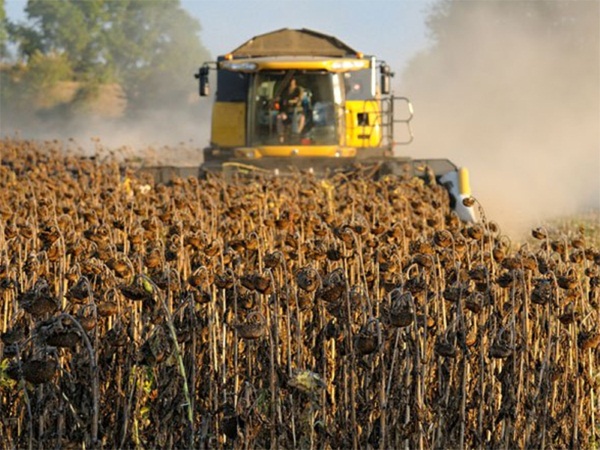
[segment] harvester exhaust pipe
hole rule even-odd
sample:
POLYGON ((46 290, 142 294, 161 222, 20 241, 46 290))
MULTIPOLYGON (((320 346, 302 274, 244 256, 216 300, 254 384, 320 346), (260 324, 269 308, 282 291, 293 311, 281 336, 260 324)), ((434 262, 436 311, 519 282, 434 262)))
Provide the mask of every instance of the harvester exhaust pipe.
POLYGON ((194 74, 195 78, 199 80, 199 95, 205 97, 209 95, 209 68, 206 64, 199 68, 198 73, 194 74))
POLYGON ((386 95, 390 94, 391 90, 391 77, 393 76, 393 72, 391 70, 390 66, 385 63, 380 64, 381 81, 380 86, 382 95, 386 95))

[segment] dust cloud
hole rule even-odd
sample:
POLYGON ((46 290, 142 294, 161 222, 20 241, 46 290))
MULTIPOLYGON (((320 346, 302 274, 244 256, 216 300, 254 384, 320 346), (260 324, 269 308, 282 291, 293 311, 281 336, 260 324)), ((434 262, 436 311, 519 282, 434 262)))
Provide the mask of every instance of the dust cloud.
POLYGON ((442 157, 469 168, 473 194, 484 206, 487 216, 500 224, 504 232, 519 234, 548 219, 600 209, 600 3, 595 1, 549 2, 483 2, 453 1, 457 23, 428 50, 415 57, 402 75, 400 91, 411 98, 415 108, 413 123, 415 141, 408 151, 413 158, 442 157))
MULTIPOLYGON (((120 161, 125 160, 147 166, 167 165, 174 166, 199 166, 202 162, 202 150, 209 144, 210 116, 212 97, 199 98, 197 94, 197 86, 192 74, 190 74, 190 96, 178 104, 150 104, 134 114, 98 114, 88 110, 69 110, 67 105, 60 105, 44 110, 16 111, 8 104, 2 104, 2 119, 0 123, 0 137, 42 140, 57 140, 63 142, 66 150, 78 152, 88 156, 99 154, 110 155, 120 161)), ((100 105, 112 100, 99 98, 91 104, 91 109, 107 110, 100 105)))

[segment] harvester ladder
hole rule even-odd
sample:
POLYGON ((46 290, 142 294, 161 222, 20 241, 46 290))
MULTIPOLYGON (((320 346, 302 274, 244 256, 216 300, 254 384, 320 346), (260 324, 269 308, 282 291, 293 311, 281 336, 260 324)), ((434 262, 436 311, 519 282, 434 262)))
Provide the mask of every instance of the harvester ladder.
POLYGON ((382 98, 381 104, 382 112, 382 118, 381 122, 382 130, 382 146, 392 148, 396 145, 409 145, 414 139, 410 122, 413 117, 413 109, 412 104, 407 97, 397 96, 391 96, 382 98), (399 124, 405 130, 402 137, 397 140, 395 134, 399 124))

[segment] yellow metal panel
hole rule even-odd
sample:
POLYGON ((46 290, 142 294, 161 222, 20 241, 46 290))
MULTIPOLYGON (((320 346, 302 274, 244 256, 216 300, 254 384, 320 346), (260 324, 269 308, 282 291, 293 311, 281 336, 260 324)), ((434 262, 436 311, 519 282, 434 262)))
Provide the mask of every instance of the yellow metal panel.
POLYGON ((229 60, 220 62, 220 68, 234 71, 247 72, 256 72, 260 70, 289 70, 293 69, 302 70, 326 70, 332 72, 345 72, 370 68, 370 59, 335 58, 329 59, 313 59, 308 58, 256 58, 229 60))
POLYGON ((346 130, 347 136, 346 141, 346 145, 354 147, 376 147, 380 145, 381 139, 381 107, 379 102, 375 100, 357 100, 346 102, 346 130))
POLYGON ((469 173, 467 168, 460 168, 458 172, 459 178, 459 190, 460 194, 466 196, 470 196, 471 194, 471 190, 469 178, 469 173))
POLYGON ((246 142, 246 104, 242 102, 215 102, 213 107, 211 141, 215 146, 222 147, 229 147, 244 146, 246 142))
POLYGON ((258 156, 271 157, 346 157, 352 157, 356 156, 356 149, 348 147, 330 146, 320 146, 316 145, 304 146, 292 146, 282 145, 280 146, 270 146, 257 148, 258 156))

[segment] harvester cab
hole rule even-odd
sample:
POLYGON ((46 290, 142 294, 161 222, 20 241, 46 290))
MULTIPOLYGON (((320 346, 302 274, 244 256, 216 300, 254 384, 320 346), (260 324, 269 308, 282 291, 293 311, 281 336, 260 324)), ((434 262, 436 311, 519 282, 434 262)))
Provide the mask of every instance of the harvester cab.
POLYGON ((357 167, 374 168, 364 172, 379 176, 390 174, 412 175, 424 178, 434 178, 448 189, 453 207, 463 221, 475 221, 473 209, 464 205, 462 200, 470 195, 467 171, 444 159, 415 160, 395 154, 398 146, 408 144, 413 140, 411 121, 413 117, 412 105, 407 98, 394 96, 391 90, 392 70, 386 63, 356 51, 334 37, 306 29, 283 29, 254 37, 226 55, 219 56, 215 62, 205 63, 195 76, 199 81, 200 96, 209 96, 209 73, 216 70, 216 88, 212 116, 210 145, 203 151, 204 162, 200 171, 267 171, 279 174, 289 171, 305 170, 324 175, 357 167))

